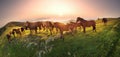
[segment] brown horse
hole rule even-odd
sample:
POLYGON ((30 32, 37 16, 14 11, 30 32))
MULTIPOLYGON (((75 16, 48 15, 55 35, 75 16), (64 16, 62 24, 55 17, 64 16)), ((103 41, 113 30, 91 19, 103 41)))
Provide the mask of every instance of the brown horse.
POLYGON ((22 27, 20 28, 22 33, 23 32, 25 31, 25 28, 22 27))
POLYGON ((36 34, 37 32, 38 23, 36 22, 28 22, 28 20, 25 24, 26 29, 30 28, 28 29, 30 29, 30 33, 32 33, 33 29, 34 30, 36 34))
POLYGON ((71 23, 67 23, 67 25, 69 28, 70 29, 77 30, 77 27, 80 27, 81 25, 75 22, 69 22, 71 23))
POLYGON ((9 44, 11 41, 11 33, 10 33, 5 36, 7 37, 9 44))
POLYGON ((108 20, 106 19, 108 18, 103 18, 102 21, 104 24, 105 25, 107 25, 108 20))
POLYGON ((16 34, 21 36, 22 35, 20 29, 19 28, 17 29, 12 29, 12 31, 10 33, 14 35, 15 38, 15 32, 16 34))
POLYGON ((42 26, 44 30, 46 30, 50 31, 51 36, 52 34, 52 33, 54 26, 52 22, 50 21, 44 21, 46 22, 42 22, 42 26))
POLYGON ((71 23, 69 24, 65 24, 58 22, 54 22, 54 28, 55 26, 56 30, 60 30, 60 35, 61 33, 60 38, 64 40, 63 33, 63 31, 70 31, 72 33, 73 32, 75 28, 75 24, 71 23))
POLYGON ((78 26, 81 30, 81 24, 75 23, 76 22, 71 22, 66 24, 71 27, 68 28, 73 28, 76 32, 78 26))
POLYGON ((39 21, 40 22, 36 22, 37 28, 38 26, 40 31, 43 27, 43 22, 39 21))
POLYGON ((93 27, 93 31, 96 31, 96 22, 93 20, 88 21, 83 19, 84 18, 78 17, 77 18, 76 23, 78 23, 83 27, 83 31, 85 34, 86 30, 86 27, 91 27, 92 26, 93 27))
POLYGON ((15 38, 15 32, 13 30, 10 32, 10 36, 12 34, 15 38))

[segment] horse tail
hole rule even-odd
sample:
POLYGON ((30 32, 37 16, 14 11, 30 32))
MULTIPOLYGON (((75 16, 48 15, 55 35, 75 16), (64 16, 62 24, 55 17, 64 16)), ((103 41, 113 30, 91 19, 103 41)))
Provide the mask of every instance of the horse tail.
POLYGON ((96 30, 96 22, 94 22, 93 29, 94 30, 96 30))
POLYGON ((96 26, 93 26, 93 30, 96 30, 96 26))

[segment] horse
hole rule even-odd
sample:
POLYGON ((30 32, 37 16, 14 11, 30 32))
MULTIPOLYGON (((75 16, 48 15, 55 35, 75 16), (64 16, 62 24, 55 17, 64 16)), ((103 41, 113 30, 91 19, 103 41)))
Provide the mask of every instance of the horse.
POLYGON ((42 22, 42 26, 44 30, 49 30, 51 35, 52 35, 52 33, 54 26, 52 22, 50 21, 44 21, 46 22, 42 22))
POLYGON ((9 33, 15 37, 15 33, 16 32, 12 31, 9 33))
POLYGON ((30 33, 32 33, 33 29, 34 30, 36 34, 37 32, 38 23, 36 22, 28 22, 28 20, 25 24, 26 30, 29 28, 30 29, 30 33))
POLYGON ((76 32, 78 26, 81 30, 81 25, 75 22, 71 22, 66 24, 70 26, 69 28, 73 28, 76 32))
POLYGON ((10 33, 5 36, 7 37, 9 44, 11 41, 11 33, 10 33))
POLYGON ((108 21, 107 18, 103 18, 102 21, 104 24, 105 25, 106 25, 108 21))
POLYGON ((63 33, 65 31, 70 31, 72 34, 75 28, 75 24, 69 23, 71 24, 66 24, 58 22, 54 22, 54 26, 56 29, 57 30, 61 31, 60 32, 60 38, 64 40, 63 33))
POLYGON ((12 34, 14 35, 15 38, 15 32, 16 34, 21 36, 22 34, 19 27, 18 29, 17 29, 11 29, 13 30, 9 33, 12 34))
POLYGON ((22 27, 20 28, 22 33, 23 32, 25 31, 25 28, 22 27))
POLYGON ((40 22, 35 22, 37 23, 37 27, 39 27, 39 32, 43 27, 43 22, 39 21, 40 22))
POLYGON ((77 18, 76 23, 79 23, 83 28, 83 32, 86 33, 86 27, 91 27, 92 26, 93 27, 93 31, 97 32, 96 31, 96 22, 93 20, 88 21, 83 19, 84 18, 78 17, 77 18))

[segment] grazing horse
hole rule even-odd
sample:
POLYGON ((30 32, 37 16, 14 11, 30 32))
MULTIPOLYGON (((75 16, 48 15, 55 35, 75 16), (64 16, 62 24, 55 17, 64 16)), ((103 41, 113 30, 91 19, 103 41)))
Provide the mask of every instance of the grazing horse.
POLYGON ((75 24, 69 23, 71 24, 65 24, 58 22, 54 22, 54 28, 55 26, 56 30, 60 30, 60 38, 64 40, 63 33, 63 31, 69 31, 73 32, 75 28, 75 24))
POLYGON ((39 21, 38 23, 37 21, 37 28, 38 26, 40 31, 43 27, 43 22, 39 21))
POLYGON ((72 29, 77 30, 77 28, 78 26, 81 30, 81 25, 77 23, 73 22, 68 23, 66 24, 70 26, 69 28, 74 28, 72 29))
POLYGON ((12 31, 9 33, 12 34, 15 38, 15 33, 16 32, 12 31))
POLYGON ((79 28, 80 26, 80 24, 73 22, 69 22, 71 23, 67 23, 67 27, 68 25, 70 30, 71 28, 72 31, 76 31, 78 26, 79 28))
POLYGON ((22 27, 20 28, 22 33, 23 32, 26 30, 22 27))
POLYGON ((36 34, 37 32, 38 23, 36 22, 28 22, 28 20, 25 24, 26 29, 29 28, 30 29, 30 33, 32 33, 33 29, 34 30, 36 34))
POLYGON ((46 22, 42 22, 42 26, 44 30, 49 30, 51 35, 52 35, 52 33, 54 26, 52 22, 50 21, 44 21, 46 22))
POLYGON ((104 24, 105 25, 106 25, 108 21, 107 18, 103 18, 102 21, 104 24))
POLYGON ((12 32, 9 32, 14 35, 15 38, 15 32, 16 34, 21 36, 22 35, 20 29, 19 28, 17 29, 12 29, 12 32))
POLYGON ((85 34, 86 30, 86 27, 91 27, 92 26, 93 27, 93 31, 96 31, 96 22, 93 20, 88 21, 83 19, 84 18, 78 17, 77 18, 76 23, 78 23, 83 27, 83 31, 85 34))
POLYGON ((11 42, 11 33, 6 35, 7 38, 9 43, 11 42))

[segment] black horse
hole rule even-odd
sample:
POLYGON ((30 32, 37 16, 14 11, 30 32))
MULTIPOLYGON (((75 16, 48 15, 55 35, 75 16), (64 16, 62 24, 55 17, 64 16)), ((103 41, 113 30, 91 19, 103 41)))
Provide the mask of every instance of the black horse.
POLYGON ((108 20, 106 19, 108 18, 103 18, 102 21, 104 24, 105 25, 107 25, 108 20))

